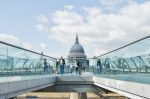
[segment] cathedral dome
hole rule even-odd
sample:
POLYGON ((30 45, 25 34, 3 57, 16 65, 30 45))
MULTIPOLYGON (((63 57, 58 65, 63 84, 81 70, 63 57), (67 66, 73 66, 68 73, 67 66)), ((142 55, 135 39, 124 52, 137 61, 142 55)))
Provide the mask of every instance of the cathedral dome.
POLYGON ((86 58, 86 55, 84 53, 84 47, 83 49, 82 45, 79 44, 78 36, 76 34, 76 38, 75 43, 71 48, 70 51, 70 55, 69 53, 68 57, 73 58, 86 58))
POLYGON ((83 49, 82 45, 79 44, 75 44, 71 47, 70 52, 71 53, 84 53, 84 49, 83 49))

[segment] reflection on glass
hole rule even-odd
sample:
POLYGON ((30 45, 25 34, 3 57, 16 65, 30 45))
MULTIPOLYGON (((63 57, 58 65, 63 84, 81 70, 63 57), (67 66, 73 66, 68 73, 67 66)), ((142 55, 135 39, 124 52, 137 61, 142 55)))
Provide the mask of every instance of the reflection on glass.
POLYGON ((54 58, 52 58, 48 56, 31 51, 18 47, 5 43, 1 42, 0 45, 0 76, 4 77, 5 76, 19 76, 36 75, 43 75, 44 73, 43 69, 44 67, 43 62, 44 58, 48 60, 47 62, 49 69, 50 73, 49 74, 55 73, 54 72, 55 65, 56 59, 54 58))
POLYGON ((137 42, 130 45, 124 47, 120 49, 110 52, 110 53, 99 56, 98 58, 100 58, 102 62, 104 68, 105 68, 109 67, 107 65, 108 63, 110 66, 110 71, 108 75, 107 70, 107 69, 104 70, 102 75, 100 75, 98 76, 109 77, 115 79, 120 79, 125 80, 136 81, 140 82, 149 83, 150 81, 150 79, 148 78, 142 78, 145 77, 150 77, 150 37, 147 37, 147 38, 137 41, 137 42))

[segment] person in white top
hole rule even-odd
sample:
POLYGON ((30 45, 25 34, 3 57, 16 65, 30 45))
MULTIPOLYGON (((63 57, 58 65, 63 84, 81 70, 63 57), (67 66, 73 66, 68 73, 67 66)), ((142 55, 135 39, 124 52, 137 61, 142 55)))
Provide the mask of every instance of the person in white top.
POLYGON ((74 67, 71 63, 70 68, 71 71, 70 71, 72 75, 74 67))

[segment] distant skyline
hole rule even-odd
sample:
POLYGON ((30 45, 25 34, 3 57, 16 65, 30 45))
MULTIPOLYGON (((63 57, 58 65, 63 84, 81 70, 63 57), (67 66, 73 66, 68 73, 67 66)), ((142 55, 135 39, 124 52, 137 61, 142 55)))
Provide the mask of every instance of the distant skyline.
POLYGON ((29 0, 31 1, 23 0, 0 0, 0 40, 26 48, 40 53, 42 51, 47 55, 54 57, 58 57, 62 56, 67 57, 67 56, 72 45, 74 44, 76 33, 78 33, 79 39, 80 44, 84 46, 86 57, 99 56, 99 55, 117 48, 148 35, 150 35, 150 0, 29 0))

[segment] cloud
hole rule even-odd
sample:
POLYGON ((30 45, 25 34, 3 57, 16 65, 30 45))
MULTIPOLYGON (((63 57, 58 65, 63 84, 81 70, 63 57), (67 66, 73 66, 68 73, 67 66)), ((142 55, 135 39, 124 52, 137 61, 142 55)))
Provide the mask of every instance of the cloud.
MULTIPOLYGON (((6 42, 6 43, 14 45, 27 49, 32 50, 32 45, 29 43, 21 41, 20 39, 13 35, 2 33, 0 33, 0 41, 6 42)), ((5 52, 7 51, 6 47, 7 49, 8 47, 8 55, 12 56, 17 57, 19 56, 20 58, 25 56, 25 51, 21 50, 20 49, 9 46, 7 47, 7 45, 3 44, 5 45, 1 45, 0 48, 3 49, 3 53, 0 54, 5 54, 5 52)))
POLYGON ((46 49, 47 48, 47 44, 43 43, 40 43, 40 48, 41 46, 42 51, 46 49))
POLYGON ((0 33, 0 41, 1 41, 11 44, 25 48, 30 50, 34 48, 33 47, 32 44, 25 42, 21 41, 20 39, 13 35, 2 33, 0 33))
POLYGON ((48 28, 45 24, 39 23, 35 25, 36 30, 39 32, 47 32, 48 30, 48 28))
POLYGON ((99 0, 102 5, 109 6, 113 6, 118 4, 124 0, 99 0))
POLYGON ((0 41, 2 41, 16 45, 21 45, 21 41, 16 37, 12 35, 9 35, 4 33, 0 33, 0 41))
POLYGON ((47 23, 48 21, 47 17, 43 14, 41 14, 41 15, 37 17, 37 21, 41 23, 47 23))
POLYGON ((70 5, 65 5, 64 8, 65 10, 69 10, 70 11, 74 9, 74 6, 70 5))
POLYGON ((40 52, 46 49, 47 48, 47 44, 43 43, 39 44, 39 46, 33 46, 33 44, 26 42, 22 41, 17 37, 13 35, 10 34, 0 33, 0 41, 1 41, 11 44, 21 47, 26 49, 31 50, 38 52, 40 52))
POLYGON ((77 13, 73 11, 69 11, 65 10, 63 11, 59 10, 61 11, 57 11, 53 14, 52 14, 51 18, 52 18, 53 23, 59 26, 64 25, 66 26, 79 24, 82 23, 83 20, 81 16, 77 13))
MULTIPOLYGON (((53 25, 48 29, 49 37, 58 40, 62 42, 68 46, 70 46, 74 43, 75 33, 78 32, 80 41, 81 43, 85 48, 86 53, 90 56, 101 54, 119 47, 125 44, 127 44, 133 41, 141 38, 145 36, 150 35, 150 2, 145 2, 140 4, 136 3, 130 3, 127 5, 121 8, 118 13, 103 13, 102 9, 99 7, 84 7, 83 10, 83 14, 81 14, 74 10, 69 11, 65 9, 63 10, 57 10, 53 12, 55 13, 51 13, 51 17, 49 21, 53 23, 53 25)), ((116 0, 112 1, 116 2, 116 0)))
POLYGON ((48 30, 47 23, 48 25, 48 18, 43 14, 41 14, 41 15, 37 17, 37 22, 39 23, 35 25, 35 29, 36 28, 38 32, 47 32, 48 30))

